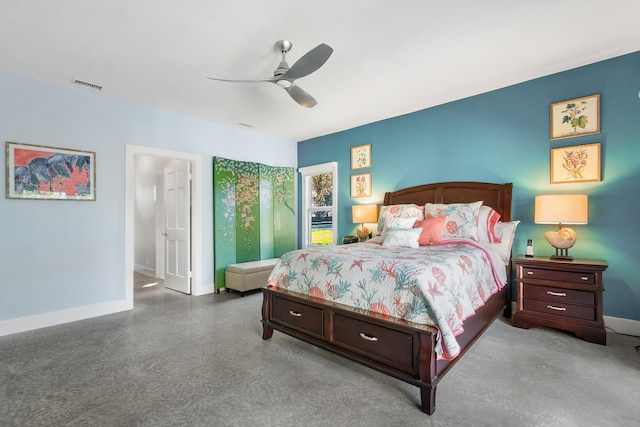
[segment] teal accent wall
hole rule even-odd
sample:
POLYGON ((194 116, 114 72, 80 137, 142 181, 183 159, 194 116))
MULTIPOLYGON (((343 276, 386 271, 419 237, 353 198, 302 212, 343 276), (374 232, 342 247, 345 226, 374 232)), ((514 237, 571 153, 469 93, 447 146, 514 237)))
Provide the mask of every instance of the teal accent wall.
MULTIPOLYGON (((533 224, 534 195, 554 193, 585 193, 589 195, 589 224, 573 226, 578 235, 577 244, 569 251, 574 257, 608 260, 609 267, 605 274, 604 315, 640 321, 640 278, 638 266, 640 249, 640 51, 630 54, 405 115, 298 143, 298 167, 333 161, 339 162, 339 235, 355 234, 356 225, 351 222, 351 205, 362 203, 382 203, 385 192, 420 184, 445 181, 513 182, 513 218, 521 221, 513 248, 513 254, 524 254, 527 238, 533 239, 536 255, 547 256, 554 250, 544 239, 543 232, 556 229, 551 225, 533 224), (601 95, 601 133, 594 135, 551 141, 549 134, 549 104, 594 94, 601 95), (600 142, 602 182, 588 183, 550 184, 550 150, 554 148, 600 142), (372 143, 372 165, 371 170, 373 197, 364 199, 350 197, 350 176, 358 171, 350 171, 350 146, 372 143)), ((385 102, 372 98, 366 102, 385 102)), ((473 78, 473 70, 469 70, 469 78, 473 78)))

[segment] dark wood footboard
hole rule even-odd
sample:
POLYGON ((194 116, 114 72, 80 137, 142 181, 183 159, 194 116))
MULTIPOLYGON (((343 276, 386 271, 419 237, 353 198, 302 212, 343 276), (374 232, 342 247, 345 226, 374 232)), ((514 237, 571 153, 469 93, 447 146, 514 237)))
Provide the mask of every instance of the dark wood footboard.
MULTIPOLYGON (((440 379, 456 362, 459 357, 451 361, 438 360, 434 349, 439 330, 431 325, 422 325, 394 318, 372 316, 370 312, 289 292, 285 290, 266 287, 263 291, 262 317, 263 339, 271 339, 274 329, 279 331, 419 387, 421 392, 421 411, 431 415, 435 410, 436 388, 440 379)), ((486 329, 505 307, 507 288, 495 295, 471 318, 464 323, 465 332, 458 337, 463 353, 486 329)))

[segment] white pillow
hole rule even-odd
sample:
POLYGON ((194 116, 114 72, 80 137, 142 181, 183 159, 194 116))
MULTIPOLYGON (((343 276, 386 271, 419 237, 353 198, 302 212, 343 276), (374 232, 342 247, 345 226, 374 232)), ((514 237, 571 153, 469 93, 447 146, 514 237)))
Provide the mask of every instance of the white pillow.
POLYGON ((511 256, 511 250, 515 235, 516 229, 520 221, 512 221, 510 222, 499 222, 495 224, 495 235, 500 239, 500 243, 489 244, 498 251, 505 264, 508 263, 511 256))
POLYGON ((422 228, 404 228, 390 227, 385 230, 386 235, 381 246, 388 247, 400 247, 419 248, 419 242, 418 242, 422 228))
POLYGON ((387 230, 392 227, 399 228, 408 229, 413 227, 415 223, 419 218, 417 217, 407 217, 409 218, 401 217, 389 217, 385 219, 384 224, 383 230, 381 235, 383 240, 386 238, 387 230))

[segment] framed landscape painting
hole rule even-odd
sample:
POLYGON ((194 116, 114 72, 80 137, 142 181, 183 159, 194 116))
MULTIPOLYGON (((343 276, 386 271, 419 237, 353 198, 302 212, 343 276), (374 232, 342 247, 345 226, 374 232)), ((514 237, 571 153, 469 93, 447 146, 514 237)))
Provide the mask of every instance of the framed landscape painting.
POLYGON ((59 148, 11 142, 6 142, 7 177, 7 199, 70 200, 96 201, 95 183, 95 152, 59 148))

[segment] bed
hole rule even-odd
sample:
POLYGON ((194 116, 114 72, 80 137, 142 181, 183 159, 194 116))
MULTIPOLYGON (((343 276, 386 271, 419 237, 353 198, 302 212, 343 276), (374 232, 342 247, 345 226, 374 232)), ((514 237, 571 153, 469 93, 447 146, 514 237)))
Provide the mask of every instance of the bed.
MULTIPOLYGON (((271 339, 274 329, 416 386, 420 388, 421 398, 420 410, 431 415, 436 408, 436 390, 438 383, 489 326, 502 311, 505 317, 510 317, 510 285, 504 284, 475 310, 475 314, 464 319, 463 331, 455 336, 458 349, 447 357, 443 357, 443 338, 441 329, 433 324, 425 324, 333 301, 329 298, 319 298, 312 293, 306 295, 282 286, 274 286, 270 284, 263 288, 262 321, 264 340, 271 339)), ((388 207, 413 204, 423 206, 427 203, 444 204, 482 202, 496 211, 502 222, 511 221, 511 200, 512 184, 502 184, 467 182, 449 182, 417 186, 385 194, 384 205, 388 207)), ((507 278, 510 267, 508 259, 503 267, 507 278)), ((334 249, 346 251, 342 246, 334 249)))

